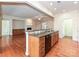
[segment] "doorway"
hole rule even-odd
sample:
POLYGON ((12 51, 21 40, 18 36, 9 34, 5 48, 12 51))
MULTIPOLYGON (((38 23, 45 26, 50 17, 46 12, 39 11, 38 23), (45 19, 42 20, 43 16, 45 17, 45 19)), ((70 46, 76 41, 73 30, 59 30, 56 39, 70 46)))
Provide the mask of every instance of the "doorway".
POLYGON ((10 21, 8 20, 2 20, 2 36, 8 35, 6 36, 10 35, 10 21))
POLYGON ((73 31, 72 26, 72 19, 66 19, 65 21, 64 19, 63 26, 64 34, 63 32, 64 36, 64 37, 68 37, 72 38, 73 33, 72 29, 73 31))
POLYGON ((13 19, 12 24, 12 28, 13 36, 24 35, 25 35, 25 21, 23 20, 19 20, 13 19))
POLYGON ((10 45, 12 42, 12 35, 11 37, 12 33, 12 24, 11 20, 2 20, 2 33, 1 42, 1 46, 2 48, 6 48, 6 47, 10 46, 10 45))

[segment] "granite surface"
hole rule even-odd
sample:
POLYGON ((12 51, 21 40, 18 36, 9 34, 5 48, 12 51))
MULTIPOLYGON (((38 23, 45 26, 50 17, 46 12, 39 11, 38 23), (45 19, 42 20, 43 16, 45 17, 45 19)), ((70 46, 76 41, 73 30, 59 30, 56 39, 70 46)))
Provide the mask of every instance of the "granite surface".
POLYGON ((40 37, 48 35, 53 33, 55 31, 49 31, 45 32, 38 33, 28 34, 34 36, 36 37, 40 37))

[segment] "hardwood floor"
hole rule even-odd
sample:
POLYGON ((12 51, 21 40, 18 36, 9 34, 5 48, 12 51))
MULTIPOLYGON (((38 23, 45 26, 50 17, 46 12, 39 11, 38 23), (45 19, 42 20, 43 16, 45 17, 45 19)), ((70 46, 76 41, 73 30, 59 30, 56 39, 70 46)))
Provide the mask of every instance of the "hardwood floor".
POLYGON ((46 56, 47 57, 78 57, 79 55, 79 43, 74 41, 70 38, 65 37, 65 38, 59 40, 58 44, 57 44, 50 50, 46 56))
MULTIPOLYGON (((0 45, 1 46, 3 47, 0 47, 0 57, 3 56, 9 57, 7 56, 12 57, 14 57, 12 56, 19 57, 17 56, 21 57, 25 56, 25 42, 26 44, 25 39, 25 35, 19 35, 15 36, 12 36, 14 37, 8 36, 0 38, 0 42, 4 44, 0 45)), ((65 38, 67 37, 64 38, 59 40, 59 42, 53 47, 52 48, 46 55, 46 57, 65 57, 63 56, 67 57, 65 56, 69 57, 71 56, 74 57, 79 56, 79 43, 72 40, 70 39, 72 38, 65 38)))
POLYGON ((18 56, 21 57, 21 56, 25 56, 25 35, 18 35, 18 36, 9 37, 7 38, 7 37, 3 37, 1 39, 3 41, 2 48, 1 48, 0 56, 6 56, 6 57, 9 56, 12 57, 12 56, 15 56, 15 57, 18 56), (3 41, 3 38, 5 41, 3 41), (7 44, 8 42, 9 44, 7 44), (7 40, 9 40, 7 41, 7 40), (6 42, 5 41, 6 41, 6 42))

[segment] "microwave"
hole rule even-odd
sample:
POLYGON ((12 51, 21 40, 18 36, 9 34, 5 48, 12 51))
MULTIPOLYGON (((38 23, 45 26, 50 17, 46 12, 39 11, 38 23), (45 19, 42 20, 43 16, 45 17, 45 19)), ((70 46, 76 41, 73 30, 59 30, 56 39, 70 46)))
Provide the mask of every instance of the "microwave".
POLYGON ((27 30, 32 30, 32 28, 30 27, 28 27, 27 30))

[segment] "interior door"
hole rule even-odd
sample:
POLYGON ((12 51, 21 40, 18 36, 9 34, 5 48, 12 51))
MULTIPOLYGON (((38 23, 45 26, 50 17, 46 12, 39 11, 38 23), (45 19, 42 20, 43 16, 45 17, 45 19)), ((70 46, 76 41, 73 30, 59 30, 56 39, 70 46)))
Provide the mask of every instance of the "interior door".
POLYGON ((64 32, 64 36, 72 36, 73 33, 72 28, 72 19, 66 19, 68 20, 64 20, 63 24, 64 32))
POLYGON ((10 21, 8 20, 2 20, 2 33, 3 37, 5 35, 10 35, 10 21))

